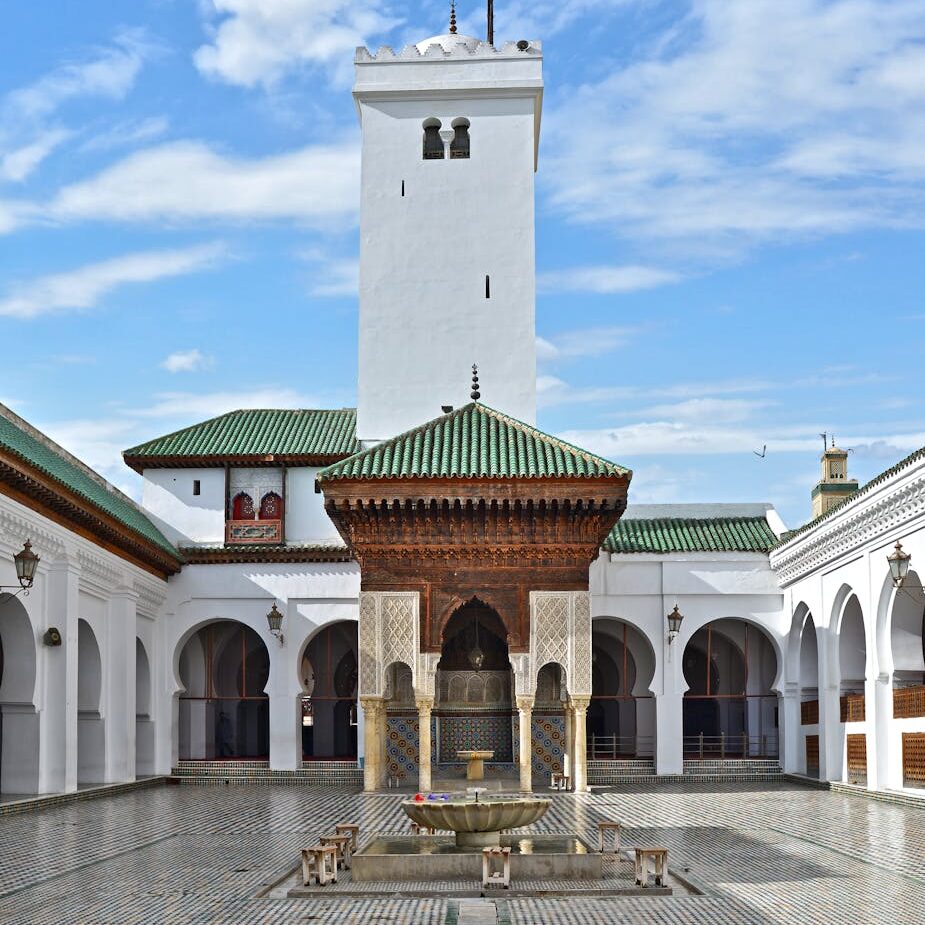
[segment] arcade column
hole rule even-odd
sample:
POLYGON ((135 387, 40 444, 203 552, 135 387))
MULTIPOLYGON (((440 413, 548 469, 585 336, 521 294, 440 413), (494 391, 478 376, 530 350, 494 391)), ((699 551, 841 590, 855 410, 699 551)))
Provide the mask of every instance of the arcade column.
POLYGON ((364 791, 371 792, 382 789, 385 765, 386 711, 385 701, 378 697, 362 697, 361 702, 364 715, 365 750, 364 769, 364 791))
POLYGON ((532 792, 532 710, 534 702, 534 697, 517 697, 516 701, 519 714, 519 750, 520 788, 521 792, 532 792))
POLYGON ((571 702, 573 709, 573 742, 574 756, 573 783, 575 792, 583 792, 587 790, 587 758, 586 719, 587 711, 590 701, 589 697, 571 696, 571 702))
POLYGON ((430 791, 432 783, 431 770, 431 713, 434 701, 430 698, 417 698, 416 703, 418 711, 419 725, 419 777, 418 788, 420 792, 430 791))

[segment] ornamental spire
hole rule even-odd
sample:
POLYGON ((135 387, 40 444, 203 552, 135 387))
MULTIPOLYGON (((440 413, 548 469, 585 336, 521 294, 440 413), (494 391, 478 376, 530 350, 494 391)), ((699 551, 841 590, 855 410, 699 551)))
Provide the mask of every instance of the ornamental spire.
POLYGON ((473 363, 472 370, 472 388, 470 396, 473 401, 478 401, 481 396, 479 389, 479 381, 477 365, 473 363))
POLYGON ((455 0, 451 0, 451 7, 449 25, 449 30, 450 34, 456 34, 457 30, 456 20, 455 5, 455 0))

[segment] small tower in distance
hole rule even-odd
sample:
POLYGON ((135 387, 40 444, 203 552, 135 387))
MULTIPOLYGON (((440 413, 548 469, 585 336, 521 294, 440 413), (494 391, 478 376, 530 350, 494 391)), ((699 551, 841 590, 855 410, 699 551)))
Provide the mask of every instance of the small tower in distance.
POLYGON ((813 519, 826 513, 858 489, 858 480, 848 478, 848 452, 835 446, 834 436, 831 445, 827 445, 827 435, 823 435, 825 449, 821 457, 822 474, 820 480, 812 490, 813 519))

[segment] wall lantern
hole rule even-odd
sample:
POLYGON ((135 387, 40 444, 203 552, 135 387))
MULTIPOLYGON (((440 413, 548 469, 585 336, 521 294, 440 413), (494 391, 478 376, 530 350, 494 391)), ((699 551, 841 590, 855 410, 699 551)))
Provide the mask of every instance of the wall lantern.
POLYGON ((480 672, 485 657, 483 652, 479 646, 479 622, 478 615, 476 615, 475 632, 475 644, 473 648, 469 653, 469 657, 470 663, 476 672, 480 672))
MULTIPOLYGON (((31 542, 27 540, 24 544, 23 549, 13 557, 17 579, 19 583, 19 589, 9 596, 14 597, 21 593, 28 594, 33 585, 35 574, 40 557, 32 552, 31 542)), ((15 586, 0 586, 0 592, 6 587, 15 589, 15 586)))
POLYGON ((683 619, 683 615, 676 603, 673 609, 667 616, 668 626, 668 638, 669 646, 679 634, 681 625, 683 619))
POLYGON ((891 576, 894 588, 901 589, 904 581, 908 574, 910 565, 911 554, 904 552, 900 541, 897 541, 893 553, 887 557, 891 576))
POLYGON ((282 646, 284 643, 284 637, 281 630, 283 619, 283 615, 278 609, 274 601, 271 609, 266 615, 270 633, 276 637, 282 646))

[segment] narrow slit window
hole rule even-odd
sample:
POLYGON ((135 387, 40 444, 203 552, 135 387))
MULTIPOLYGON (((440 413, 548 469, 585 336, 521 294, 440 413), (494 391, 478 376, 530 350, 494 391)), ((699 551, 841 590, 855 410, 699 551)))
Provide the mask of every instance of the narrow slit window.
POLYGON ((401 184, 401 196, 404 197, 405 195, 405 181, 403 180, 401 184))
POLYGON ((194 496, 199 496, 201 493, 201 483, 199 479, 194 479, 193 482, 192 492, 194 496))
POLYGON ((485 279, 485 298, 489 300, 491 296, 490 285, 490 276, 486 274, 485 279))

